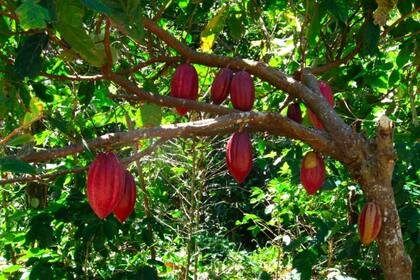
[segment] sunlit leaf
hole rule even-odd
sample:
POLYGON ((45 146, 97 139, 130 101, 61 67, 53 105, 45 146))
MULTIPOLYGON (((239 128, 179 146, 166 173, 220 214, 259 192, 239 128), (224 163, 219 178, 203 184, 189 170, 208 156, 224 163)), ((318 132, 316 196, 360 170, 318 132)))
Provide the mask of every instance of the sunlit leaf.
POLYGON ((50 18, 48 10, 38 4, 36 0, 26 0, 16 9, 16 13, 19 17, 20 23, 24 30, 35 29, 42 29, 46 28, 48 22, 49 22, 50 18))

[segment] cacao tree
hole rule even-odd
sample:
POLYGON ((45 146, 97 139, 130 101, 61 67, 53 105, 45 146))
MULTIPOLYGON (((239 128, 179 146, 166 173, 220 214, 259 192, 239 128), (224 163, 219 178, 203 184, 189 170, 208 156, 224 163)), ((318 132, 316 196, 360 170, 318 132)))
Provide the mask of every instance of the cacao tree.
POLYGON ((281 266, 297 269, 302 279, 325 276, 329 269, 343 269, 349 276, 392 279, 416 279, 419 274, 419 158, 418 94, 419 62, 419 1, 326 1, 194 1, 28 0, 20 1, 0 0, 0 179, 2 204, 0 240, 2 277, 6 279, 77 278, 156 279, 160 276, 175 280, 170 271, 176 271, 179 279, 198 279, 199 272, 211 279, 256 279, 281 279, 281 266), (222 247, 255 248, 255 243, 274 252, 275 272, 262 269, 253 274, 253 264, 235 276, 223 276, 237 262, 222 254, 222 247), (36 184, 49 187, 41 208, 31 195, 28 209, 21 205, 21 195, 32 192, 36 184), (110 252, 118 256, 115 264, 109 258, 110 252), (333 218, 342 220, 334 227, 333 218))

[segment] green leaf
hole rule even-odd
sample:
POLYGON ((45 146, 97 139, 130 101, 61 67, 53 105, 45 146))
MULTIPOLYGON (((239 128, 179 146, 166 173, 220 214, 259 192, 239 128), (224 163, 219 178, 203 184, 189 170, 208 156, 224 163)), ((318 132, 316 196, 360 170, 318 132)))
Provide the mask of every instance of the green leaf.
POLYGON ((225 20, 228 14, 228 7, 227 5, 223 5, 222 7, 217 10, 213 18, 209 20, 209 21, 204 29, 201 33, 200 42, 201 40, 201 50, 204 52, 211 52, 211 50, 217 37, 221 31, 222 31, 225 24, 225 20))
POLYGON ((228 30, 230 35, 234 40, 239 41, 242 37, 245 31, 245 29, 243 23, 243 15, 241 14, 233 14, 228 18, 227 23, 228 30))
POLYGON ((328 0, 324 0, 323 4, 325 5, 327 9, 332 15, 338 19, 343 22, 346 22, 348 17, 347 10, 348 12, 348 8, 342 3, 338 1, 328 0))
POLYGON ((24 135, 19 135, 14 137, 7 142, 7 145, 12 146, 18 146, 32 141, 33 140, 33 136, 30 134, 22 134, 24 135))
POLYGON ((10 31, 8 25, 5 20, 4 17, 0 17, 0 43, 3 44, 9 39, 9 33, 10 31))
POLYGON ((140 114, 143 127, 153 127, 161 125, 162 115, 161 107, 151 103, 146 103, 141 107, 140 112, 140 114))
POLYGON ((373 54, 377 53, 378 49, 377 45, 379 41, 380 34, 380 30, 379 26, 374 24, 371 20, 367 25, 362 37, 363 37, 363 41, 362 45, 361 54, 363 56, 373 55, 373 54))
POLYGON ((393 87, 398 80, 399 82, 400 77, 400 74, 398 70, 396 69, 394 70, 393 70, 389 77, 389 81, 388 82, 389 86, 393 87))
POLYGON ((95 88, 94 82, 81 82, 79 85, 79 86, 77 94, 79 98, 81 104, 85 107, 87 107, 92 99, 94 94, 95 88))
MULTIPOLYGON (((143 8, 142 1, 138 0, 122 0, 118 1, 112 0, 102 0, 101 2, 108 7, 112 11, 108 14, 114 23, 118 26, 123 27, 129 36, 136 40, 141 40, 143 36, 143 31, 142 18, 143 8)), ((99 3, 99 0, 94 1, 99 3)))
POLYGON ((97 67, 102 67, 106 62, 104 50, 96 47, 94 42, 86 32, 83 26, 84 8, 79 0, 56 0, 58 21, 55 25, 56 28, 73 49, 85 60, 90 64, 97 67))
POLYGON ((413 45, 409 44, 404 44, 406 45, 403 45, 396 59, 396 63, 398 67, 402 68, 410 59, 412 57, 413 45))
POLYGON ((23 267, 20 265, 13 265, 6 268, 3 268, 2 271, 4 273, 11 273, 16 272, 23 267))
POLYGON ((17 74, 21 79, 28 77, 32 78, 36 76, 41 70, 42 66, 41 52, 46 46, 48 42, 48 35, 42 33, 38 33, 28 37, 22 47, 18 51, 14 66, 17 74))
POLYGON ((4 158, 0 158, 0 171, 5 172, 10 172, 18 174, 32 174, 32 175, 36 173, 36 169, 31 165, 23 161, 19 160, 15 158, 7 157, 2 157, 4 158))
POLYGON ((310 22, 309 27, 307 30, 307 34, 308 42, 310 46, 314 46, 315 44, 316 38, 319 36, 321 28, 321 18, 322 20, 321 13, 321 9, 319 5, 315 4, 314 8, 311 12, 312 17, 310 22))
POLYGON ((30 102, 29 107, 29 112, 27 112, 25 113, 22 125, 28 125, 37 120, 43 115, 43 104, 39 101, 37 97, 33 97, 30 102))
POLYGON ((104 13, 108 15, 112 14, 112 10, 106 5, 99 0, 82 0, 83 4, 95 11, 104 13))
POLYGON ((154 268, 147 266, 143 266, 142 268, 141 266, 137 272, 135 279, 142 280, 159 280, 157 272, 154 268))
POLYGON ((51 95, 47 93, 47 88, 44 84, 40 83, 32 83, 32 87, 34 91, 36 96, 43 101, 47 103, 51 102, 55 99, 51 95))
POLYGON ((25 0, 16 10, 16 14, 18 15, 20 23, 24 30, 35 29, 42 29, 46 28, 47 24, 50 20, 50 18, 48 10, 41 6, 36 3, 39 1, 31 0, 25 0))

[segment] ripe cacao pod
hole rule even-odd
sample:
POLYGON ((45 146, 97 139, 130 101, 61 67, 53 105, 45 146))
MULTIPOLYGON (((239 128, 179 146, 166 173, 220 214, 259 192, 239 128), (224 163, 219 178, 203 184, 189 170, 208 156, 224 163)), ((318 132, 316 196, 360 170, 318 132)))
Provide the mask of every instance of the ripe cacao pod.
POLYGON ((249 111, 252 109, 255 98, 255 90, 254 86, 253 81, 249 73, 243 70, 234 75, 231 82, 230 91, 231 100, 234 108, 238 109, 242 111, 249 111))
POLYGON ((99 218, 103 219, 109 215, 112 212, 119 202, 123 194, 125 177, 123 168, 115 154, 110 152, 108 153, 100 153, 91 164, 88 171, 87 180, 87 195, 90 206, 99 218))
POLYGON ((301 182, 304 187, 309 195, 315 194, 317 190, 319 190, 324 183, 325 177, 325 168, 323 160, 319 154, 315 152, 308 152, 304 157, 302 161, 301 168, 301 175, 300 173, 301 182))
POLYGON ((252 167, 252 148, 250 138, 248 134, 244 132, 235 132, 227 142, 226 157, 227 165, 230 172, 232 176, 236 179, 238 183, 242 183, 251 171, 252 167))
POLYGON ((136 200, 136 187, 134 179, 130 172, 126 170, 125 173, 125 183, 124 192, 121 199, 113 211, 114 214, 119 222, 122 223, 127 219, 132 212, 133 212, 136 200))
POLYGON ((376 203, 372 202, 367 202, 364 206, 361 213, 359 214, 358 223, 358 229, 361 241, 365 245, 369 245, 372 241, 376 239, 380 231, 382 223, 382 217, 381 212, 379 207, 376 203))
POLYGON ((217 104, 221 104, 227 97, 229 93, 230 86, 233 74, 233 71, 228 68, 224 68, 219 71, 219 72, 215 78, 212 85, 211 90, 211 96, 213 103, 217 104))
POLYGON ((299 103, 293 103, 289 105, 287 111, 287 117, 293 120, 298 123, 302 123, 302 113, 300 108, 299 103))
MULTIPOLYGON (((319 81, 320 90, 322 94, 327 100, 331 107, 334 107, 334 102, 332 89, 330 87, 327 83, 321 80, 322 81, 319 81)), ((308 115, 309 119, 315 128, 322 129, 323 127, 322 123, 320 121, 312 111, 308 108, 308 115)))
MULTIPOLYGON (((173 97, 192 100, 197 100, 198 96, 198 75, 195 69, 192 65, 188 64, 182 64, 177 67, 174 75, 171 81, 171 96, 173 97)), ((188 109, 184 107, 176 107, 177 112, 182 116, 187 113, 188 109)))

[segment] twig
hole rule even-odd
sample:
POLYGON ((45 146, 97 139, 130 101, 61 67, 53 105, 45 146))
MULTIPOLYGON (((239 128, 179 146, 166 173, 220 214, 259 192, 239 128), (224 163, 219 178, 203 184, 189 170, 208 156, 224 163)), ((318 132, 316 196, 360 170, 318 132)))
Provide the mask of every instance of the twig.
POLYGON ((407 18, 415 14, 420 11, 420 5, 413 10, 403 15, 397 20, 382 32, 381 37, 384 37, 394 28, 401 22, 405 20, 407 18))
POLYGON ((164 56, 161 56, 157 57, 153 57, 147 61, 141 62, 135 66, 131 68, 122 70, 117 73, 118 74, 120 75, 131 74, 139 70, 152 64, 160 62, 164 62, 169 64, 173 64, 177 62, 182 61, 182 57, 172 57, 164 56))

